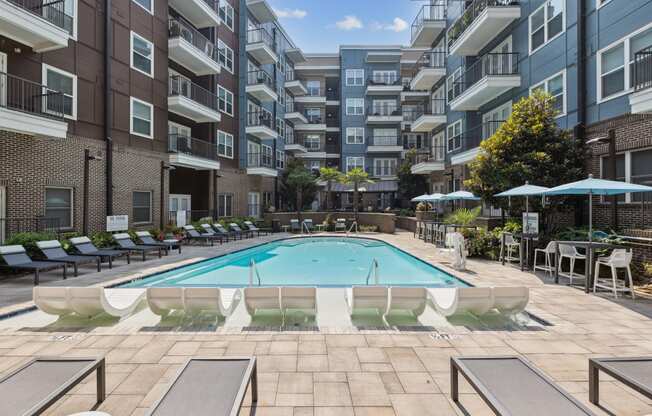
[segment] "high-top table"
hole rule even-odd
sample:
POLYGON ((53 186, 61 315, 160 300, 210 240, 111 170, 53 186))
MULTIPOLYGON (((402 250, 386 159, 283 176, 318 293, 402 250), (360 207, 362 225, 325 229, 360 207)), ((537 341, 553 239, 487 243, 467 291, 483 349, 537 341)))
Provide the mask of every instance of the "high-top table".
POLYGON ((592 284, 593 272, 593 254, 596 249, 606 249, 611 250, 621 248, 624 246, 618 244, 599 242, 577 241, 555 241, 555 283, 559 284, 559 263, 560 265, 559 256, 559 245, 568 245, 586 250, 585 273, 585 293, 589 293, 592 284))

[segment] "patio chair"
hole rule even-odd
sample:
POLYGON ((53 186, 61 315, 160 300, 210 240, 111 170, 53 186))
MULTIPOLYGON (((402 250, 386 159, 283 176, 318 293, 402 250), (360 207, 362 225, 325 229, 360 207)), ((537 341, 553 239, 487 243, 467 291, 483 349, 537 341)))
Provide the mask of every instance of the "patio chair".
POLYGON ((582 260, 586 261, 586 256, 579 253, 576 247, 568 244, 558 244, 559 252, 559 257, 557 266, 559 270, 559 274, 569 277, 571 286, 573 283, 575 263, 578 260, 582 260), (568 275, 562 271, 563 258, 569 258, 570 268, 568 275))
POLYGON ((215 231, 210 224, 204 223, 200 225, 201 227, 201 231, 200 236, 208 238, 214 241, 219 241, 221 245, 222 244, 223 244, 225 237, 220 233, 215 232, 215 231))
POLYGON ((105 358, 46 358, 36 357, 0 378, 0 414, 8 416, 13 415, 40 415, 56 403, 91 374, 97 372, 96 388, 97 396, 97 403, 102 403, 106 396, 106 379, 105 358))
POLYGON ((53 262, 65 263, 73 266, 74 276, 78 276, 78 266, 86 264, 95 263, 98 272, 101 272, 101 256, 86 256, 68 255, 63 249, 59 241, 55 240, 50 240, 46 241, 40 241, 36 243, 37 246, 46 259, 46 261, 53 262))
POLYGON ((186 287, 183 292, 183 300, 184 312, 190 315, 198 315, 202 313, 207 313, 218 318, 223 320, 230 316, 237 306, 241 298, 241 293, 239 289, 236 289, 230 305, 228 308, 224 305, 222 295, 220 288, 206 287, 186 287))
POLYGON ((234 223, 230 223, 229 226, 230 230, 231 230, 237 234, 238 234, 245 237, 246 238, 252 238, 253 236, 253 232, 249 230, 243 230, 238 224, 234 223))
POLYGON ((197 241, 205 243, 209 243, 213 247, 215 238, 213 238, 214 236, 205 233, 201 233, 191 225, 185 225, 183 228, 186 235, 187 240, 191 242, 193 241, 197 241))
POLYGON ((284 322, 288 311, 300 311, 314 317, 317 315, 317 299, 316 295, 317 291, 316 287, 281 287, 281 307, 284 322))
POLYGON ((127 250, 131 252, 137 252, 142 254, 142 260, 145 261, 147 253, 154 252, 158 252, 158 257, 161 258, 163 249, 161 247, 157 247, 142 245, 136 245, 131 239, 130 235, 127 233, 120 233, 112 236, 118 245, 118 248, 122 250, 127 250))
POLYGON ((628 251, 624 249, 614 249, 610 256, 598 258, 595 264, 595 275, 593 289, 595 294, 598 288, 602 288, 613 292, 614 298, 618 298, 618 292, 630 292, 632 299, 635 299, 635 295, 633 289, 633 283, 630 265, 632 260, 632 251, 628 251), (621 268, 627 271, 627 280, 630 286, 619 286, 617 282, 618 280, 617 269, 621 268), (609 285, 609 280, 599 280, 601 265, 609 267, 611 270, 611 285, 609 285))
POLYGON ((338 218, 336 221, 335 226, 335 232, 346 232, 347 228, 346 227, 346 219, 342 218, 338 218))
POLYGON ((133 292, 125 292, 121 288, 118 295, 109 301, 106 295, 105 288, 101 287, 68 287, 69 304, 72 310, 78 315, 86 317, 92 317, 104 314, 117 318, 121 318, 131 315, 138 307, 145 296, 145 293, 140 293, 134 297, 133 292))
POLYGON ((280 287, 246 287, 244 290, 244 302, 247 311, 252 318, 261 311, 277 311, 282 313, 280 298, 280 287))
POLYGON ((520 254, 518 257, 516 254, 520 249, 520 244, 514 237, 511 233, 503 233, 503 237, 501 241, 500 259, 509 262, 516 261, 520 261, 520 254))
POLYGON ((388 288, 384 286, 354 286, 346 291, 346 299, 349 311, 349 315, 353 316, 370 312, 374 312, 382 316, 386 314, 388 306, 388 288))
POLYGON ((265 234, 263 235, 267 235, 273 231, 269 228, 260 228, 255 225, 250 221, 244 221, 244 225, 247 227, 250 232, 256 232, 259 237, 263 232, 265 234))
POLYGON ((652 357, 627 357, 623 358, 612 357, 608 358, 589 358, 589 401, 599 407, 599 388, 600 384, 599 375, 600 371, 640 393, 649 399, 652 399, 652 380, 650 376, 652 373, 652 357))
POLYGON ((228 242, 231 237, 234 241, 238 239, 238 236, 241 240, 242 238, 242 234, 239 234, 232 231, 228 231, 224 226, 218 223, 214 223, 213 225, 213 229, 215 230, 217 234, 222 236, 228 242))
POLYGON ((446 317, 454 316, 464 314, 471 314, 477 316, 481 316, 487 313, 494 306, 493 293, 491 288, 487 287, 461 287, 457 288, 446 288, 434 289, 430 291, 431 297, 436 308, 439 313, 446 317))
POLYGON ((120 257, 126 256, 127 264, 130 264, 130 252, 128 251, 107 249, 98 249, 87 236, 75 237, 70 239, 71 243, 80 256, 99 256, 103 259, 101 261, 108 260, 109 265, 109 269, 111 269, 113 260, 120 257))
POLYGON ((166 256, 170 251, 177 250, 180 255, 181 253, 181 245, 179 241, 175 240, 169 240, 159 241, 155 239, 148 231, 137 231, 136 234, 142 245, 160 247, 165 249, 166 256))
POLYGON ((425 310, 428 299, 428 291, 424 288, 400 287, 391 287, 389 303, 386 314, 389 315, 398 311, 407 312, 416 317, 420 316, 425 310))
POLYGON ((301 232, 301 227, 298 219, 291 219, 290 222, 290 231, 293 232, 301 232))
POLYGON ((524 311, 529 301, 529 288, 525 287, 492 287, 493 301, 493 308, 504 315, 514 315, 524 311))
POLYGON ((149 308, 154 314, 164 317, 169 315, 173 311, 183 311, 184 307, 183 299, 184 293, 184 288, 180 287, 148 287, 146 291, 146 297, 149 308))
POLYGON ((494 413, 499 416, 516 415, 541 416, 557 415, 572 416, 596 416, 593 412, 574 398, 547 376, 520 357, 451 357, 451 397, 454 402, 459 403, 459 374, 461 373, 471 386, 480 396, 494 413))
POLYGON ((63 279, 67 278, 67 263, 57 263, 41 261, 34 261, 28 256, 24 247, 20 245, 12 245, 8 246, 0 246, 0 257, 6 264, 0 264, 0 268, 7 269, 34 271, 34 285, 39 285, 39 275, 41 271, 45 271, 63 268, 63 279))
POLYGON ((533 269, 534 271, 539 270, 545 271, 551 278, 554 272, 554 268, 552 260, 552 257, 556 255, 556 245, 554 241, 550 241, 544 249, 539 248, 535 249, 534 254, 534 262, 533 269), (544 257, 544 265, 537 264, 537 254, 542 253, 544 257))
POLYGON ((47 287, 37 286, 33 288, 33 301, 38 309, 48 314, 53 315, 64 316, 73 313, 69 301, 69 292, 67 287, 47 287))
POLYGON ((233 416, 238 415, 242 406, 248 386, 250 385, 252 406, 258 401, 258 395, 256 361, 256 357, 221 357, 219 358, 191 358, 181 368, 163 395, 153 406, 148 415, 153 416, 186 415, 200 415, 233 416))

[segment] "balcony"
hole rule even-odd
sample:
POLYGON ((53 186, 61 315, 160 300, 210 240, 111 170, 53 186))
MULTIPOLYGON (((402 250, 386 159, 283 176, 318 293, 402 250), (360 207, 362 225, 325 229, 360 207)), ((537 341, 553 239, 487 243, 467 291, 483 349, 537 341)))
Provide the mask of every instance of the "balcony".
POLYGON ((464 56, 475 56, 493 39, 514 21, 519 19, 521 15, 519 2, 514 0, 474 0, 448 30, 448 37, 449 53, 464 56))
POLYGON ((254 18, 261 24, 269 22, 276 20, 276 15, 266 0, 247 0, 246 4, 249 11, 254 18))
POLYGON ((254 97, 262 102, 274 102, 278 100, 278 95, 276 91, 276 84, 273 78, 264 70, 258 70, 254 71, 247 72, 247 78, 246 93, 254 97))
POLYGON ((266 29, 262 28, 252 29, 247 32, 247 39, 246 52, 257 61, 260 65, 271 64, 276 64, 278 59, 276 43, 273 38, 266 29))
POLYGON ((480 149, 479 147, 481 142, 492 136, 505 121, 503 120, 495 120, 497 121, 485 122, 478 126, 465 131, 458 135, 447 139, 447 152, 451 154, 451 164, 456 165, 468 163, 474 159, 479 153, 480 149))
POLYGON ((648 113, 652 112, 652 47, 649 47, 635 53, 635 57, 633 67, 633 80, 634 92, 629 96, 632 114, 644 113, 648 113))
POLYGON ((324 120, 320 115, 319 117, 313 116, 306 116, 307 123, 303 124, 295 124, 295 131, 314 132, 325 132, 327 127, 324 120))
POLYGON ((188 168, 198 170, 220 170, 220 165, 218 157, 217 146, 213 143, 198 139, 175 134, 168 134, 168 141, 169 163, 174 166, 188 168))
POLYGON ((247 174, 260 176, 267 177, 278 177, 278 171, 274 167, 274 162, 273 158, 271 154, 261 153, 247 153, 247 174))
POLYGON ((285 150, 294 154, 304 153, 308 152, 307 151, 306 147, 296 138, 292 137, 290 138, 286 138, 285 146, 285 150))
POLYGON ((411 91, 430 91, 433 86, 441 79, 446 76, 446 51, 430 51, 425 53, 417 60, 411 81, 409 86, 411 91))
POLYGON ((303 96, 294 97, 294 102, 296 103, 309 104, 326 105, 327 97, 326 99, 325 92, 320 88, 313 88, 307 88, 307 94, 303 96))
POLYGON ((220 25, 220 20, 217 12, 219 3, 218 0, 168 0, 168 5, 173 8, 197 28, 204 28, 218 26, 220 25))
POLYGON ((424 5, 416 17, 412 24, 411 31, 411 45, 413 48, 418 47, 430 47, 435 40, 446 27, 446 4, 442 1, 440 4, 424 5))
POLYGON ((254 136, 262 140, 270 139, 274 139, 278 137, 278 134, 275 129, 274 119, 271 113, 267 111, 260 110, 258 111, 248 112, 246 122, 246 134, 254 136))
POLYGON ((188 79, 179 75, 171 75, 169 78, 168 107, 169 111, 192 120, 197 123, 214 122, 221 122, 221 116, 218 105, 218 97, 208 90, 192 82, 188 79))
POLYGON ((490 53, 481 57, 454 81, 452 98, 449 104, 452 111, 477 111, 480 107, 498 97, 509 90, 520 86, 521 80, 519 72, 518 53, 490 53))
POLYGON ((220 73, 221 67, 218 60, 217 49, 214 44, 198 31, 191 26, 178 20, 170 19, 168 27, 169 31, 168 48, 169 58, 197 75, 211 75, 220 73))
POLYGON ((403 117, 401 107, 396 104, 392 104, 390 105, 374 105, 367 108, 366 119, 366 124, 394 124, 403 122, 403 117))
POLYGON ((293 125, 302 124, 306 124, 308 123, 307 119, 304 114, 299 111, 295 108, 294 101, 288 100, 286 104, 285 113, 285 120, 290 121, 293 125))
POLYGON ((426 106, 416 106, 414 114, 415 119, 411 124, 411 132, 429 132, 441 125, 446 124, 447 119, 446 114, 446 103, 445 99, 432 99, 426 106))
POLYGON ((366 95, 381 95, 385 96, 390 95, 399 95, 403 90, 403 86, 401 80, 397 75, 376 74, 367 78, 367 82, 366 95))
POLYGON ((442 146, 438 146, 433 148, 432 149, 432 154, 422 155, 417 155, 415 162, 412 166, 411 171, 412 174, 421 174, 428 175, 434 172, 443 171, 445 170, 445 157, 446 149, 442 146))
POLYGON ((403 150, 402 138, 393 136, 375 136, 367 138, 368 145, 367 150, 368 153, 389 153, 402 152, 403 150))
POLYGON ((41 0, 0 0, 0 32, 5 36, 32 48, 34 52, 41 53, 67 47, 69 37, 73 34, 74 18, 65 13, 64 2, 45 2, 41 0))
POLYGON ((295 72, 292 70, 287 70, 285 76, 285 89, 289 91, 293 96, 302 96, 307 94, 308 92, 307 88, 301 80, 295 78, 295 72))
POLYGON ((72 101, 62 93, 50 89, 46 86, 36 83, 5 73, 0 73, 0 129, 12 131, 24 134, 63 138, 67 136, 67 123, 64 118, 64 114, 67 108, 72 105, 72 101))
POLYGON ((374 164, 374 166, 366 168, 365 169, 369 176, 373 178, 377 178, 383 180, 389 180, 397 178, 397 166, 394 164, 388 164, 380 165, 374 164))

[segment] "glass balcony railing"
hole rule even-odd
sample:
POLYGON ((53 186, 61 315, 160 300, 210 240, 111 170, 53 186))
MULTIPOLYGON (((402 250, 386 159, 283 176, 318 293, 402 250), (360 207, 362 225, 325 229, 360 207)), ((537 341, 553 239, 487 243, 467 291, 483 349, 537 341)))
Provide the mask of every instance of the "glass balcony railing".
POLYGON ((12 75, 0 72, 0 108, 5 108, 16 111, 54 119, 63 120, 65 114, 72 114, 72 97, 51 89, 46 86, 12 75))
POLYGON ((213 143, 198 139, 177 134, 168 134, 168 151, 171 153, 180 153, 203 158, 213 160, 218 160, 217 146, 213 143))
POLYGON ((427 22, 436 21, 446 21, 446 14, 447 6, 443 1, 436 4, 423 5, 413 22, 411 28, 411 36, 412 42, 427 22))
POLYGON ((519 53, 489 53, 479 58, 464 72, 453 81, 453 92, 451 100, 453 100, 461 95, 468 89, 487 76, 507 76, 519 74, 519 53))
POLYGON ((635 56, 633 68, 633 83, 635 91, 641 91, 652 87, 652 47, 649 47, 635 53, 635 56))
POLYGON ((169 23, 168 25, 170 38, 174 38, 179 37, 184 39, 195 47, 199 51, 207 56, 216 62, 219 62, 218 53, 217 49, 213 43, 197 30, 190 25, 177 19, 169 19, 169 23))
POLYGON ((449 49, 473 23, 483 11, 489 7, 497 7, 514 6, 519 4, 519 2, 515 0, 474 0, 465 10, 461 16, 452 24, 447 33, 449 49))
POLYGON ((208 90, 192 82, 187 78, 180 75, 169 75, 169 90, 168 92, 169 96, 182 96, 211 109, 215 111, 219 111, 218 102, 218 97, 208 90))
POLYGON ((45 20, 64 30, 69 34, 73 35, 74 18, 67 14, 65 8, 66 5, 64 1, 23 0, 8 0, 8 2, 28 11, 36 16, 45 20))

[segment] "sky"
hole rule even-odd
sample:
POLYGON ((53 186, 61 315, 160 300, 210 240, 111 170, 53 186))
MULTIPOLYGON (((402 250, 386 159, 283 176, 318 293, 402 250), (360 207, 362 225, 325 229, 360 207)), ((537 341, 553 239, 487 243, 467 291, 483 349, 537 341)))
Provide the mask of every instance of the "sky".
POLYGON ((409 44, 411 24, 424 1, 402 0, 267 0, 276 12, 282 25, 296 44, 306 53, 337 53, 340 44, 395 44, 405 45, 409 44))

